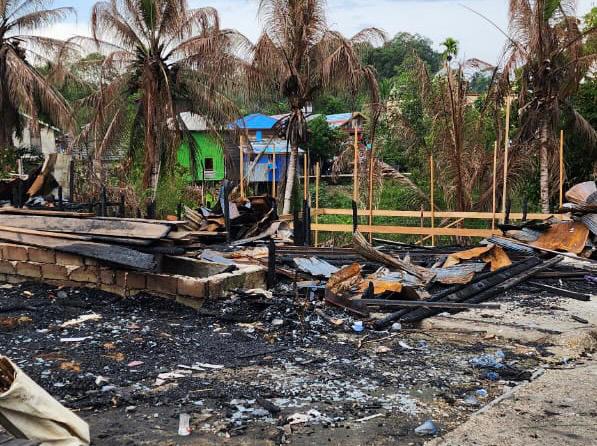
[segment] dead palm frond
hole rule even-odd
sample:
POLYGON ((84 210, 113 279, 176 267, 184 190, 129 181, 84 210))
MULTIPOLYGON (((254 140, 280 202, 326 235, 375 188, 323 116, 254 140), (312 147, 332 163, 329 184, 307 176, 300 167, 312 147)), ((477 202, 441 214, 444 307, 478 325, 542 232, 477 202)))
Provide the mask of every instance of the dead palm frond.
POLYGON ((94 105, 96 115, 80 137, 90 140, 94 146, 97 160, 109 149, 125 146, 129 161, 142 157, 143 175, 143 186, 155 194, 160 175, 170 171, 183 138, 191 148, 191 166, 196 162, 199 148, 180 117, 181 112, 188 111, 203 117, 212 131, 216 132, 239 115, 237 107, 230 98, 240 79, 242 61, 239 57, 240 52, 249 45, 247 40, 236 31, 221 28, 217 11, 212 8, 191 9, 185 0, 109 0, 96 3, 91 16, 92 38, 78 37, 79 44, 91 46, 104 55, 98 91, 86 99, 86 103, 94 105))
POLYGON ((329 28, 325 14, 325 0, 259 0, 259 14, 263 27, 263 33, 254 47, 252 66, 248 76, 252 92, 266 94, 274 87, 288 101, 289 113, 286 136, 291 148, 284 198, 284 214, 289 212, 297 162, 298 147, 307 140, 307 122, 303 112, 304 107, 324 91, 342 89, 355 93, 365 86, 370 92, 374 120, 378 117, 379 103, 379 90, 373 69, 361 64, 361 50, 375 42, 385 40, 385 34, 376 28, 365 29, 350 39, 329 28))
POLYGON ((65 42, 56 39, 34 35, 36 30, 60 21, 73 12, 72 8, 62 8, 48 9, 52 2, 23 0, 16 1, 0 0, 0 117, 0 150, 11 147, 13 134, 21 138, 24 125, 23 113, 30 117, 30 124, 35 128, 38 124, 38 117, 41 112, 49 117, 53 123, 66 131, 73 131, 74 127, 70 107, 57 90, 52 87, 51 83, 34 68, 33 63, 46 63, 52 61, 58 53, 65 50, 65 42))

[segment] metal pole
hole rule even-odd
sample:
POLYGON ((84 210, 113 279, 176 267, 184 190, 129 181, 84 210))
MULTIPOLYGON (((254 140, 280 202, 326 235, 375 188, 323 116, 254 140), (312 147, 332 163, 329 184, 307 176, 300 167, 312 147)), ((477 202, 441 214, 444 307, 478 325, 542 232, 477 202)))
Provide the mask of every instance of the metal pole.
POLYGON ((497 192, 496 187, 497 165, 497 153, 498 145, 497 140, 494 143, 493 169, 492 184, 492 192, 493 196, 492 205, 492 230, 495 230, 496 218, 496 194, 497 192))
POLYGON ((506 122, 505 131, 504 154, 504 170, 503 187, 502 208, 503 218, 505 218, 507 197, 507 184, 508 166, 509 144, 510 116, 511 105, 512 99, 509 95, 506 102, 506 122))
POLYGON ((560 130, 560 135, 559 160, 560 166, 560 173, 559 184, 560 188, 559 201, 560 209, 563 205, 564 193, 564 130, 560 130))
POLYGON ((353 199, 358 205, 359 199, 359 174, 358 170, 359 158, 358 135, 358 128, 355 121, 354 126, 354 167, 353 174, 354 172, 353 184, 353 199))

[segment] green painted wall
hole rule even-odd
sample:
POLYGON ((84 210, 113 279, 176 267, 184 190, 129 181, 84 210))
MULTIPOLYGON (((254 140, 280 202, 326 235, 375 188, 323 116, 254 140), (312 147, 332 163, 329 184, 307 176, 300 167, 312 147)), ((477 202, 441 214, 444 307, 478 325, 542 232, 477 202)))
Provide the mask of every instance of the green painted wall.
MULTIPOLYGON (((223 150, 215 138, 207 134, 199 132, 191 132, 200 150, 199 156, 200 160, 197 164, 197 177, 200 181, 203 177, 203 166, 208 165, 205 174, 205 180, 214 181, 222 181, 225 177, 225 166, 223 150), (208 168, 211 163, 213 167, 212 171, 208 168)), ((180 148, 178 152, 178 161, 181 166, 190 169, 190 154, 188 144, 184 143, 180 148)), ((192 181, 192 174, 189 169, 188 181, 192 181)))

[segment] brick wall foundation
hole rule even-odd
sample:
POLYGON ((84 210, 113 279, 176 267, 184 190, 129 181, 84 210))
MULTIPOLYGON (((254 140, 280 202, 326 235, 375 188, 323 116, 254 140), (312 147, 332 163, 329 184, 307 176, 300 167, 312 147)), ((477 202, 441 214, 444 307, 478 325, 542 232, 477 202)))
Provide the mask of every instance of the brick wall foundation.
POLYGON ((265 268, 258 266, 240 266, 238 270, 230 273, 224 273, 202 278, 174 275, 148 273, 118 270, 99 265, 95 260, 39 248, 0 242, 0 282, 17 283, 25 281, 39 281, 59 286, 96 288, 125 297, 145 292, 177 300, 180 303, 197 309, 206 298, 221 298, 230 290, 238 288, 252 289, 265 287, 265 268))

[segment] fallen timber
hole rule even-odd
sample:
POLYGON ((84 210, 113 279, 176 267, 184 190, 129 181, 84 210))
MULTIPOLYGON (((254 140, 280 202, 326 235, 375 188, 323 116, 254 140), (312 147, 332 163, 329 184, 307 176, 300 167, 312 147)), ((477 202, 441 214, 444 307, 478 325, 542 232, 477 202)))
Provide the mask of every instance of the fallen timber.
POLYGON ((472 304, 468 303, 446 302, 415 301, 376 299, 363 299, 361 302, 369 306, 393 307, 414 308, 426 307, 427 308, 456 309, 500 309, 502 305, 496 304, 472 304))
MULTIPOLYGON (((557 257, 544 262, 536 257, 532 257, 527 260, 515 264, 496 275, 476 283, 457 292, 447 296, 442 299, 447 301, 473 303, 479 303, 490 299, 527 280, 534 275, 560 262, 563 258, 557 257)), ((401 317, 400 321, 409 323, 413 323, 434 315, 439 314, 442 310, 432 309, 426 309, 422 308, 413 311, 401 317)))
POLYGON ((158 263, 154 255, 140 252, 123 246, 85 241, 70 237, 58 238, 60 237, 50 237, 42 231, 27 230, 19 233, 16 228, 3 228, 6 230, 0 230, 0 240, 28 245, 41 248, 47 248, 62 252, 79 255, 93 259, 104 261, 116 265, 143 271, 153 271, 157 269, 158 263))
POLYGON ((156 240, 166 236, 170 231, 171 227, 164 225, 152 223, 117 220, 106 220, 45 217, 46 216, 2 215, 2 225, 34 230, 75 234, 128 238, 135 239, 139 238, 156 240))
POLYGON ((539 282, 533 281, 529 281, 528 285, 551 293, 558 296, 564 296, 572 299, 586 302, 591 300, 591 295, 561 288, 544 284, 539 282))

